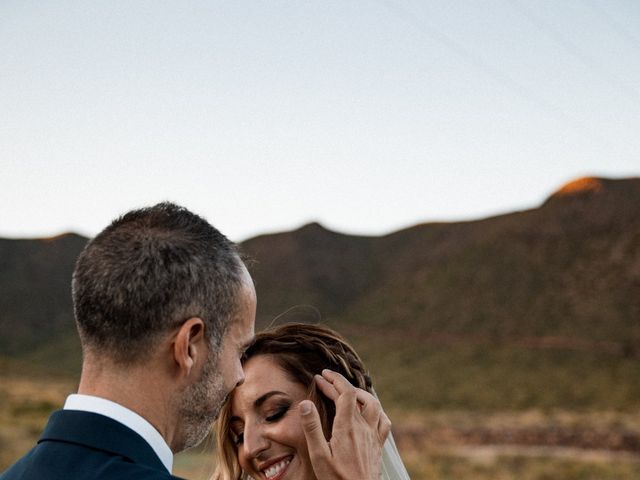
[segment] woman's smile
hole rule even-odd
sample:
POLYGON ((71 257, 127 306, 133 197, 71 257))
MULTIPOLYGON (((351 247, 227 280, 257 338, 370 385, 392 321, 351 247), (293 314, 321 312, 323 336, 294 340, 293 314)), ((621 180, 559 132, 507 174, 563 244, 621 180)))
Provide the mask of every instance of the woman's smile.
POLYGON ((258 468, 264 473, 265 477, 269 480, 280 480, 284 475, 287 471, 293 457, 291 454, 282 459, 274 459, 267 462, 258 468))

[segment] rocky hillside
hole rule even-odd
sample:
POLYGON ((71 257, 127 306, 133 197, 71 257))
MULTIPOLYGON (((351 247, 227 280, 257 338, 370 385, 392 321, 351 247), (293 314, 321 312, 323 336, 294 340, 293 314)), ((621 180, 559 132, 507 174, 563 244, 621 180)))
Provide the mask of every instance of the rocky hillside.
POLYGON ((578 180, 562 187, 538 208, 471 222, 423 224, 382 237, 352 237, 329 231, 316 224, 308 225, 294 232, 259 237, 246 241, 243 247, 256 261, 253 267, 259 298, 259 320, 264 323, 296 304, 309 304, 317 307, 325 319, 348 330, 353 326, 379 327, 381 332, 399 331, 421 336, 465 336, 478 338, 591 345, 605 349, 638 349, 640 343, 640 179, 613 180, 590 178, 578 180))
MULTIPOLYGON (((373 336, 404 335, 408 341, 471 339, 483 342, 514 342, 518 344, 573 349, 593 349, 624 355, 636 355, 640 347, 640 178, 617 180, 586 177, 563 186, 538 208, 470 222, 424 224, 380 237, 348 236, 311 224, 291 232, 256 237, 243 243, 242 248, 251 259, 251 269, 257 286, 259 327, 288 311, 283 319, 323 320, 350 334, 366 331, 373 336)), ((57 344, 76 355, 75 337, 70 300, 70 281, 73 263, 87 239, 71 234, 49 239, 27 240, 0 240, 0 350, 7 357, 55 358, 57 344)))

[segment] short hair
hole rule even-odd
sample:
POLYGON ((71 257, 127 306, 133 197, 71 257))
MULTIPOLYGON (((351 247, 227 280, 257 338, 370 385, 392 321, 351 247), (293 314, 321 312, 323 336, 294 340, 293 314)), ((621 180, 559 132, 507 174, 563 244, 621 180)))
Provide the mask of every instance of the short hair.
POLYGON ((190 317, 201 317, 205 323, 205 336, 213 347, 218 347, 231 319, 238 307, 238 295, 242 280, 242 265, 237 246, 201 217, 173 203, 163 202, 151 207, 131 211, 116 219, 85 246, 76 263, 72 283, 72 292, 75 318, 84 352, 89 351, 105 355, 117 363, 131 364, 148 355, 159 336, 177 327, 190 317))
MULTIPOLYGON (((322 370, 328 368, 341 374, 354 386, 373 393, 371 378, 359 356, 345 338, 335 331, 325 326, 296 323, 289 323, 279 326, 273 327, 257 334, 243 356, 242 360, 243 364, 251 358, 260 355, 268 355, 276 362, 291 381, 301 384, 307 391, 307 398, 313 401, 319 412, 325 437, 329 439, 335 415, 335 403, 323 395, 316 387, 314 375, 321 374, 322 370)), ((236 452, 237 448, 231 437, 230 427, 231 401, 223 407, 216 424, 217 460, 213 480, 237 480, 243 478, 236 452)))

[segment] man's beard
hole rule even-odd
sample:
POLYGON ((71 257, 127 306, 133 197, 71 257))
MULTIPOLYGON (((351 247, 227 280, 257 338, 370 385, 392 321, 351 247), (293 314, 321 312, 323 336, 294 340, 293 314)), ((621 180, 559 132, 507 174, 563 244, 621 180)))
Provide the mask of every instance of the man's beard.
POLYGON ((189 387, 184 391, 179 408, 182 423, 183 443, 182 450, 195 446, 202 442, 209 432, 213 422, 217 418, 222 407, 229 397, 225 389, 222 375, 217 370, 217 360, 213 354, 204 366, 200 380, 189 387))

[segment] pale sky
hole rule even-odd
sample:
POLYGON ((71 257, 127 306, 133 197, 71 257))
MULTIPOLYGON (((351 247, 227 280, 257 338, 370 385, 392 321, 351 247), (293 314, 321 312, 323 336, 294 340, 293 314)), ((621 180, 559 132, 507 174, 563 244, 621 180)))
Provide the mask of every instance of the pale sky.
POLYGON ((640 176, 640 3, 635 0, 380 0, 128 1, 2 0, 0 7, 0 237, 40 237, 71 231, 93 236, 121 212, 169 199, 200 213, 233 240, 240 241, 257 234, 293 229, 313 220, 344 233, 379 235, 421 222, 469 220, 536 206, 565 182, 584 175, 621 177, 640 176))

